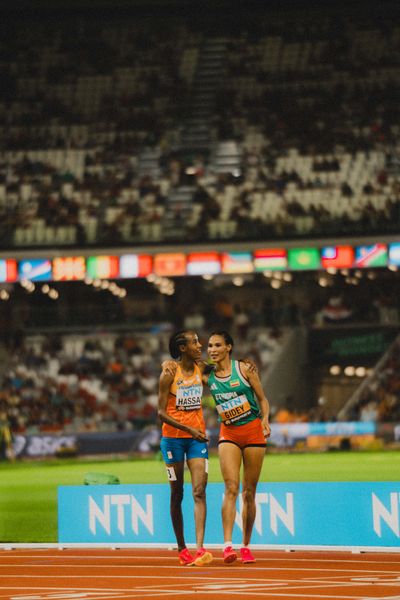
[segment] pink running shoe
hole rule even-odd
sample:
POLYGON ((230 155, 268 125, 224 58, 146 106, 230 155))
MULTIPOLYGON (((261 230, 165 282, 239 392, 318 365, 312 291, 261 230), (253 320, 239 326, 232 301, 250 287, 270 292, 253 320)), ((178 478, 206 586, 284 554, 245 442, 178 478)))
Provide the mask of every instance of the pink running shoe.
POLYGON ((237 553, 233 550, 232 546, 227 546, 229 547, 224 548, 223 555, 223 561, 225 564, 229 564, 233 562, 237 559, 237 553))
POLYGON ((243 547, 240 549, 241 561, 244 564, 251 563, 255 563, 256 561, 248 547, 243 547))
POLYGON ((188 565, 192 564, 194 559, 193 557, 187 548, 185 548, 179 552, 179 561, 182 566, 188 565))
POLYGON ((203 548, 199 548, 196 552, 193 558, 193 562, 189 564, 192 566, 203 566, 211 563, 213 559, 213 555, 210 552, 203 548))

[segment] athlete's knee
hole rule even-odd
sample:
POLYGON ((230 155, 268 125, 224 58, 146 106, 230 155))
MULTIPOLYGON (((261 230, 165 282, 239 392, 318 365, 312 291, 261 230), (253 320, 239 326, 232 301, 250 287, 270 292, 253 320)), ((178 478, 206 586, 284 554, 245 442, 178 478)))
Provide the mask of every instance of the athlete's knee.
POLYGON ((236 499, 238 495, 239 491, 239 485, 238 481, 230 480, 229 479, 225 481, 225 496, 236 499))
POLYGON ((193 498, 195 502, 204 501, 206 496, 206 487, 204 483, 198 483, 200 484, 195 484, 192 489, 193 498))
POLYGON ((179 504, 181 503, 183 499, 184 493, 183 487, 175 487, 171 492, 171 502, 174 504, 179 504))
POLYGON ((253 484, 246 484, 243 488, 242 493, 242 497, 244 502, 252 502, 255 500, 256 490, 256 484, 252 485, 253 484))

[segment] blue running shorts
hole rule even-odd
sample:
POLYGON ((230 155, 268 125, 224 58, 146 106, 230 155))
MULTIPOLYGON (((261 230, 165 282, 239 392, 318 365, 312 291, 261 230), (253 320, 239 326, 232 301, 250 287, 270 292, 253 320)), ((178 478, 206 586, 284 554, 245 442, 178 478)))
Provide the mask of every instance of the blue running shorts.
POLYGON ((161 437, 160 447, 164 461, 167 464, 182 462, 186 459, 199 458, 208 459, 208 446, 207 442, 201 442, 191 438, 177 438, 161 437))

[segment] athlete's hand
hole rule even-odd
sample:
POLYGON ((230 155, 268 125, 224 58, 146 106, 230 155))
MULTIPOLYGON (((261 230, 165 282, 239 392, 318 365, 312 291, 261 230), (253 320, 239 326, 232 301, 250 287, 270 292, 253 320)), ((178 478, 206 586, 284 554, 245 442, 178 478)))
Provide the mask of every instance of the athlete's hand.
POLYGON ((258 368, 256 364, 253 360, 249 358, 244 358, 243 361, 244 362, 247 369, 250 373, 258 373, 258 368))
POLYGON ((202 431, 194 428, 191 428, 190 432, 193 438, 201 442, 208 442, 209 440, 205 432, 202 431))
POLYGON ((175 376, 177 368, 177 362, 172 360, 165 360, 167 361, 163 361, 161 365, 162 369, 162 373, 168 375, 175 376))
POLYGON ((262 419, 262 423, 263 433, 266 438, 270 437, 271 433, 271 430, 269 422, 267 417, 265 417, 262 419))

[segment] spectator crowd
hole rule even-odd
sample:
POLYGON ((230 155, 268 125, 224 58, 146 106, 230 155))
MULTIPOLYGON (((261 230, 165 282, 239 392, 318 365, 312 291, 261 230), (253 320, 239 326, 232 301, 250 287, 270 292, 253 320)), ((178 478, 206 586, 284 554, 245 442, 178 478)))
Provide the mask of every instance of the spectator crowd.
POLYGON ((88 20, 69 17, 61 24, 16 20, 9 22, 0 47, 0 61, 4 71, 0 100, 0 237, 3 248, 61 245, 108 245, 191 240, 284 238, 398 232, 399 220, 399 133, 400 35, 396 21, 389 15, 342 13, 339 9, 330 14, 286 15, 283 21, 268 14, 249 13, 240 26, 226 26, 218 59, 223 70, 211 100, 203 97, 212 80, 197 80, 208 38, 217 35, 180 18, 148 22, 145 18, 88 20), (197 129, 208 128, 210 142, 206 144, 186 143, 192 108, 203 104, 209 101, 206 123, 196 114, 197 129))
MULTIPOLYGON (((0 64, 2 72, 0 95, 0 249, 8 253, 37 249, 105 247, 233 241, 253 241, 398 235, 400 222, 400 148, 399 144, 400 30, 398 21, 372 4, 369 11, 288 12, 278 17, 262 9, 230 16, 221 34, 207 19, 196 22, 177 14, 151 19, 139 14, 127 18, 98 14, 96 19, 70 14, 59 20, 16 15, 0 23, 0 64), (210 39, 216 48, 210 56, 210 39)), ((9 291, 14 302, 0 303, 0 329, 9 345, 9 359, 0 377, 0 422, 9 421, 13 432, 78 431, 110 431, 140 428, 156 423, 158 376, 170 330, 181 326, 205 332, 216 326, 233 330, 240 354, 253 357, 266 372, 280 351, 286 327, 322 327, 364 322, 395 326, 399 321, 398 274, 388 272, 379 282, 365 270, 365 276, 351 273, 324 276, 324 284, 304 272, 296 293, 288 288, 298 275, 277 273, 256 274, 228 286, 223 277, 199 284, 198 279, 176 283, 177 293, 169 300, 149 291, 150 282, 126 282, 126 298, 113 298, 105 288, 94 290, 83 283, 68 283, 57 303, 40 293, 28 297, 25 290, 9 291), (87 334, 87 328, 106 324, 108 333, 87 334), (246 282, 247 296, 237 290, 246 282)), ((393 420, 400 419, 399 351, 397 346, 352 408, 352 419, 393 420)), ((283 408, 275 416, 278 422, 303 421, 313 413, 283 408)), ((216 420, 213 410, 208 411, 209 424, 216 420)))
MULTIPOLYGON (((162 360, 168 359, 168 330, 149 333, 125 334, 42 336, 26 337, 10 354, 8 365, 1 378, 0 403, 0 413, 6 416, 13 433, 63 432, 124 431, 143 428, 157 423, 158 383, 162 360)), ((266 369, 280 346, 280 333, 264 329, 255 331, 239 344, 238 350, 259 361, 260 367, 266 369)), ((209 425, 217 420, 211 407, 208 411, 209 425)))

